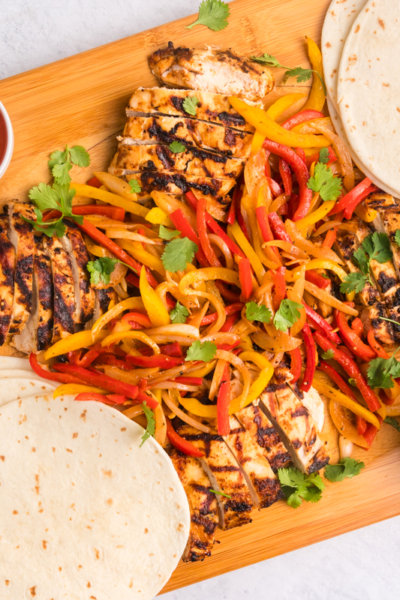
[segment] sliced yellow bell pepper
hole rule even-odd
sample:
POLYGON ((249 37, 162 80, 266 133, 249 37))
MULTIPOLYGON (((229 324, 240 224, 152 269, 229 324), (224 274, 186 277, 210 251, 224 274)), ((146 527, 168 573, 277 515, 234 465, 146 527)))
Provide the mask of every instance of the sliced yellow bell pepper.
POLYGON ((244 352, 251 351, 252 351, 253 347, 250 336, 248 335, 244 336, 241 336, 241 340, 240 347, 244 352))
POLYGON ((354 211, 359 218, 365 222, 369 223, 375 220, 375 219, 378 215, 377 211, 366 206, 365 206, 363 202, 356 207, 355 211, 354 211))
POLYGON ((99 330, 93 335, 93 331, 89 330, 83 331, 71 335, 58 341, 45 351, 44 357, 45 361, 55 357, 72 351, 90 347, 95 343, 101 341, 107 334, 107 332, 103 332, 99 330))
POLYGON ((174 227, 172 220, 169 217, 167 213, 158 207, 153 207, 155 208, 150 209, 149 213, 146 215, 145 219, 149 222, 155 225, 162 225, 168 227, 174 227))
POLYGON ((321 111, 325 103, 326 94, 324 86, 321 80, 324 78, 322 56, 321 52, 317 45, 312 39, 307 37, 308 53, 313 70, 317 72, 318 76, 314 73, 310 95, 305 105, 303 110, 313 109, 314 110, 321 111))
POLYGON ((236 220, 233 225, 228 225, 228 235, 236 239, 236 241, 242 250, 249 260, 253 268, 258 281, 259 285, 262 285, 263 278, 265 274, 265 270, 258 256, 251 245, 248 241, 244 235, 236 220))
POLYGON ((355 444, 365 449, 368 449, 368 443, 362 435, 358 434, 357 429, 353 424, 350 419, 345 408, 335 401, 331 400, 329 403, 329 411, 333 422, 341 435, 355 444))
POLYGON ((195 377, 201 377, 201 378, 205 377, 214 370, 216 363, 215 359, 209 363, 208 362, 205 366, 198 369, 190 373, 190 376, 195 377))
POLYGON ((327 259, 314 259, 306 263, 306 270, 323 269, 332 270, 338 277, 342 282, 347 275, 346 271, 335 262, 331 260, 327 259))
POLYGON ((87 185, 72 182, 70 185, 70 189, 75 189, 77 195, 95 199, 105 202, 111 205, 123 208, 126 211, 141 217, 145 218, 149 211, 150 210, 131 200, 127 200, 116 194, 87 185))
POLYGON ((54 390, 53 395, 53 400, 60 396, 67 395, 75 395, 81 393, 96 393, 107 394, 108 392, 102 389, 97 387, 80 384, 63 384, 54 390))
POLYGON ((245 351, 240 354, 239 357, 242 361, 250 361, 257 365, 261 369, 269 368, 273 368, 271 364, 266 357, 252 350, 250 351, 245 351))
POLYGON ((256 131, 253 137, 251 151, 251 155, 255 155, 260 150, 265 139, 265 135, 264 135, 258 131, 256 131))
POLYGON ((266 112, 267 115, 274 121, 280 117, 282 113, 293 105, 300 100, 306 97, 306 94, 296 93, 287 94, 278 99, 275 103, 270 106, 266 112))
POLYGON ((307 229, 311 225, 313 225, 324 218, 332 209, 337 201, 326 201, 316 210, 302 219, 296 222, 296 227, 300 230, 307 229))
POLYGON ((142 331, 123 331, 112 333, 105 338, 101 343, 102 346, 105 347, 118 342, 122 340, 138 340, 152 348, 155 354, 160 354, 160 350, 157 344, 147 335, 142 331))
POLYGON ((93 338, 106 326, 109 321, 116 318, 126 310, 143 309, 145 308, 142 299, 139 297, 134 297, 123 300, 119 303, 111 308, 96 321, 93 326, 91 331, 93 338))
POLYGON ((328 139, 322 135, 306 134, 298 134, 283 128, 270 118, 265 111, 257 107, 249 105, 239 98, 234 97, 230 97, 229 100, 234 109, 245 118, 248 123, 254 126, 256 130, 275 142, 283 144, 290 147, 299 147, 303 148, 314 147, 322 147, 329 146, 330 143, 328 139))
POLYGON ((118 239, 117 242, 119 246, 125 250, 132 256, 146 266, 154 270, 159 273, 163 277, 165 277, 166 273, 165 269, 161 260, 155 256, 144 250, 140 243, 136 247, 131 241, 123 239, 118 239))
POLYGON ((121 178, 106 172, 94 172, 94 176, 109 190, 114 193, 130 201, 137 201, 138 197, 137 194, 132 192, 132 189, 128 183, 121 178))
POLYGON ((179 284, 179 289, 180 293, 188 295, 194 292, 188 289, 188 288, 196 283, 210 281, 220 279, 228 283, 235 285, 240 288, 240 284, 239 277, 236 271, 221 267, 209 267, 205 268, 199 269, 188 273, 182 278, 179 284))
POLYGON ((146 271, 144 267, 142 267, 140 275, 140 292, 146 310, 153 326, 157 327, 170 324, 170 318, 167 310, 157 294, 147 281, 146 271))

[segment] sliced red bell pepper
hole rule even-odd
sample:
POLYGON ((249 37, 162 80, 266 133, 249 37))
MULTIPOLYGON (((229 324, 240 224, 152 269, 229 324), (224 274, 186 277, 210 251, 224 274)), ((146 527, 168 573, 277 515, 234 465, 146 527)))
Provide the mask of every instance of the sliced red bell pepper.
POLYGON ((378 188, 372 184, 370 178, 365 178, 356 186, 352 190, 342 197, 329 214, 329 216, 334 215, 342 211, 344 218, 349 219, 351 218, 354 210, 360 202, 366 198, 371 193, 377 190, 378 188))
POLYGON ((126 281, 130 284, 138 288, 140 288, 140 286, 139 277, 133 273, 129 273, 126 277, 126 281))
POLYGON ((306 352, 306 368, 305 368, 303 380, 300 386, 300 390, 304 392, 308 392, 311 387, 314 376, 316 365, 316 349, 314 339, 312 335, 311 330, 308 324, 309 323, 305 323, 302 330, 303 336, 306 352))
POLYGON ((274 311, 278 310, 282 300, 286 297, 286 286, 285 277, 286 267, 279 267, 278 269, 270 271, 273 284, 273 291, 272 289, 274 311))
POLYGON ((223 326, 221 327, 220 332, 230 332, 235 323, 238 321, 238 314, 236 313, 234 314, 229 316, 226 320, 223 326))
POLYGON ((389 359, 390 357, 389 355, 384 349, 377 341, 374 335, 373 330, 374 329, 370 329, 368 332, 367 337, 368 342, 372 349, 379 358, 389 359))
POLYGON ((172 446, 181 452, 187 455, 197 457, 203 457, 204 453, 188 441, 183 438, 174 430, 170 420, 167 416, 166 418, 167 432, 167 436, 172 446))
POLYGON ((270 177, 266 177, 273 198, 277 198, 279 196, 283 193, 282 189, 278 182, 277 182, 273 179, 270 177))
POLYGON ((206 201, 204 197, 201 197, 197 204, 197 228, 201 247, 210 265, 216 267, 221 267, 221 264, 216 255, 208 237, 207 231, 206 216, 206 201))
POLYGON ((363 436, 370 447, 371 446, 373 441, 377 434, 378 430, 375 426, 369 423, 368 422, 366 430, 363 436))
MULTIPOLYGON (((260 228, 261 234, 264 242, 274 241, 274 237, 272 233, 270 223, 269 223, 267 210, 265 206, 261 206, 256 208, 256 215, 258 224, 260 228)), ((278 249, 275 247, 271 247, 270 249, 274 259, 279 265, 282 265, 282 260, 279 253, 278 249)))
POLYGON ((321 289, 325 289, 330 285, 331 281, 329 278, 325 277, 317 272, 316 270, 311 269, 306 271, 305 275, 305 279, 310 282, 317 286, 317 287, 321 289))
POLYGON ((336 324, 339 329, 340 335, 346 345, 357 357, 362 359, 365 363, 376 358, 376 353, 371 347, 365 344, 360 338, 351 328, 348 324, 346 314, 336 309, 335 308, 334 313, 336 324))
POLYGON ((292 193, 290 198, 288 202, 288 217, 292 219, 298 207, 299 203, 299 195, 294 193, 292 193))
POLYGON ((234 351, 237 346, 241 344, 241 341, 239 340, 232 344, 217 344, 217 349, 220 350, 230 351, 234 351))
POLYGON ((364 330, 364 327, 362 322, 360 318, 359 317, 355 317, 357 318, 354 318, 351 324, 351 327, 354 332, 361 338, 363 334, 364 330))
POLYGON ((182 349, 179 343, 178 342, 174 342, 169 344, 160 346, 160 350, 161 354, 167 355, 173 357, 183 357, 183 354, 182 349))
POLYGON ((292 180, 291 171, 289 166, 281 157, 279 160, 279 170, 282 180, 284 186, 284 190, 286 195, 291 196, 292 192, 292 180))
POLYGON ((232 200, 228 213, 227 219, 227 223, 232 225, 235 221, 237 208, 240 202, 242 196, 243 174, 242 174, 237 181, 235 188, 233 193, 232 200))
POLYGON ((222 376, 217 399, 217 414, 218 434, 222 436, 228 435, 230 431, 229 420, 229 408, 231 396, 231 387, 229 371, 229 366, 226 365, 222 376))
POLYGON ((152 325, 150 320, 148 316, 144 314, 137 312, 129 312, 123 316, 121 320, 130 324, 131 322, 137 323, 146 328, 150 328, 152 325))
POLYGON ((69 383, 81 384, 85 382, 81 380, 81 379, 72 375, 68 374, 63 374, 50 372, 43 368, 39 364, 37 360, 37 356, 35 353, 31 353, 29 357, 30 366, 35 373, 39 376, 50 381, 53 381, 66 384, 69 383))
POLYGON ((241 298, 239 293, 236 293, 231 290, 227 288, 223 281, 219 280, 216 280, 215 283, 223 298, 229 302, 234 303, 240 302, 241 298))
POLYGON ((298 148, 295 149, 295 152, 297 155, 302 161, 306 166, 306 157, 305 153, 303 149, 298 147, 298 148))
POLYGON ((384 391, 385 390, 382 390, 379 392, 379 396, 380 398, 384 404, 389 406, 395 403, 395 398, 389 398, 384 391))
MULTIPOLYGON (((240 302, 225 306, 225 312, 227 316, 240 312, 244 305, 244 303, 240 302)), ((205 326, 210 324, 216 321, 218 317, 218 313, 214 312, 204 317, 203 318, 201 322, 201 326, 205 326)))
POLYGON ((287 233, 284 226, 282 221, 276 212, 268 213, 268 218, 273 234, 274 238, 282 241, 286 241, 292 244, 292 241, 290 237, 287 233))
POLYGON ((333 327, 318 313, 313 309, 306 304, 303 299, 303 305, 305 309, 308 322, 318 331, 324 334, 331 341, 336 344, 340 344, 341 340, 337 333, 333 331, 333 327))
POLYGON ((81 206, 73 206, 72 209, 73 214, 80 215, 99 215, 107 217, 114 220, 123 221, 125 217, 125 211, 123 208, 110 206, 88 205, 81 206))
POLYGON ((322 243, 322 247, 328 248, 332 248, 333 245, 336 240, 337 232, 337 227, 334 228, 329 230, 326 235, 322 243))
POLYGON ((126 358, 127 361, 133 365, 140 367, 148 368, 157 367, 163 369, 168 369, 185 363, 183 358, 174 357, 166 355, 156 354, 158 355, 146 356, 134 356, 128 355, 126 358))
POLYGON ((182 236, 188 238, 198 246, 198 251, 196 254, 196 258, 202 267, 208 267, 209 265, 208 261, 201 247, 199 238, 188 220, 181 209, 177 209, 169 215, 173 223, 177 230, 181 232, 182 236))
POLYGON ((117 394, 104 395, 100 393, 84 392, 85 393, 80 393, 75 397, 74 401, 94 401, 103 403, 109 405, 113 406, 118 405, 122 405, 126 402, 129 402, 129 399, 125 396, 117 394))
POLYGON ((241 284, 242 296, 244 302, 247 302, 250 298, 252 294, 253 288, 252 273, 251 266, 250 262, 248 258, 241 258, 238 263, 240 286, 241 284))
POLYGON ((204 380, 200 377, 180 376, 176 377, 175 377, 174 381, 180 383, 187 385, 201 386, 204 380))
POLYGON ((91 186, 92 187, 100 188, 102 184, 98 178, 94 176, 95 177, 93 177, 87 181, 87 185, 91 186))
POLYGON ((314 337, 316 342, 325 352, 329 350, 333 350, 333 359, 340 364, 349 376, 355 380, 356 386, 359 390, 367 404, 368 408, 372 412, 379 410, 380 404, 376 395, 367 383, 362 374, 358 366, 352 358, 345 352, 337 347, 319 332, 315 332, 314 337))
POLYGON ((131 371, 134 367, 132 364, 124 360, 118 359, 115 355, 111 354, 104 353, 99 356, 93 363, 93 366, 102 365, 106 365, 113 366, 125 371, 131 371))
POLYGON ((93 362, 93 361, 97 359, 99 355, 106 351, 105 350, 100 343, 96 343, 82 356, 82 351, 80 350, 68 353, 69 363, 77 365, 86 368, 90 366, 93 362))
POLYGON ((292 384, 296 383, 299 379, 301 374, 302 360, 301 353, 299 348, 295 348, 295 349, 289 352, 291 359, 291 364, 290 371, 292 378, 290 383, 292 384))
POLYGON ((312 191, 307 186, 309 175, 308 169, 304 161, 290 148, 281 144, 266 139, 263 144, 263 148, 267 149, 286 161, 293 170, 296 176, 299 189, 299 205, 293 217, 293 221, 299 220, 305 217, 310 209, 312 197, 312 191))
POLYGON ((281 125, 284 129, 290 130, 296 126, 304 122, 324 117, 323 113, 319 111, 311 109, 308 109, 301 111, 284 121, 281 125))

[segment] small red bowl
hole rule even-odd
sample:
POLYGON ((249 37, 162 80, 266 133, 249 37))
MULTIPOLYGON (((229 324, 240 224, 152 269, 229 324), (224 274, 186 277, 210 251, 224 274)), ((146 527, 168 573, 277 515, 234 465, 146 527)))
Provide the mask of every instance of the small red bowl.
POLYGON ((12 157, 14 146, 14 136, 11 121, 7 112, 3 104, 0 101, 0 178, 4 175, 10 163, 12 157))

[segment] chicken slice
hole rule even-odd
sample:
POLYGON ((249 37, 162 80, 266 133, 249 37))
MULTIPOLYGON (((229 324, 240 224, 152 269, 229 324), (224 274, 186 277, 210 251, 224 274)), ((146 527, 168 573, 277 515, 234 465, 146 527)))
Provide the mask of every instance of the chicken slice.
POLYGON ((184 117, 189 118, 194 117, 199 120, 208 122, 252 133, 254 128, 248 125, 243 117, 233 109, 230 104, 227 96, 198 91, 195 94, 188 90, 171 90, 164 88, 154 87, 156 88, 138 88, 132 96, 126 109, 126 113, 128 117, 150 117, 158 115, 165 116, 184 117), (198 101, 196 108, 196 114, 192 115, 185 111, 184 103, 187 98, 192 98, 195 96, 198 101))
POLYGON ((313 473, 324 467, 329 461, 329 457, 326 453, 324 445, 317 434, 316 426, 308 410, 301 400, 290 388, 286 383, 271 383, 261 396, 260 407, 265 412, 276 428, 289 452, 296 467, 306 473, 313 473))
POLYGON ((169 42, 167 47, 156 51, 149 56, 149 65, 152 72, 162 84, 175 88, 188 88, 192 90, 204 90, 209 92, 236 96, 257 104, 274 89, 274 79, 270 70, 262 65, 245 58, 241 57, 230 49, 226 50, 208 46, 204 49, 191 49, 183 47, 174 48, 173 42, 169 42))
POLYGON ((216 528, 218 524, 218 508, 215 494, 211 491, 211 482, 200 463, 196 458, 183 454, 173 449, 170 455, 171 460, 183 486, 188 500, 190 511, 191 521, 188 541, 182 559, 185 562, 191 562, 202 561, 207 556, 211 556, 211 551, 215 541, 214 534, 216 528))
POLYGON ((156 142, 168 145, 175 141, 191 146, 206 150, 211 150, 240 158, 246 158, 250 155, 252 140, 252 134, 189 118, 163 117, 129 117, 127 121, 123 133, 123 137, 118 138, 122 144, 151 144, 156 142))
POLYGON ((224 439, 235 458, 242 468, 255 506, 262 508, 268 507, 280 499, 284 497, 279 482, 261 448, 257 444, 253 442, 252 437, 235 416, 231 415, 229 418, 230 432, 224 439))
POLYGON ((24 217, 30 220, 35 220, 35 214, 32 206, 26 203, 12 202, 8 203, 9 225, 9 238, 15 249, 16 255, 16 265, 14 277, 14 300, 12 316, 9 332, 11 336, 22 332, 31 312, 32 306, 33 266, 35 249, 33 227, 21 218, 24 217))
POLYGON ((216 179, 237 179, 242 172, 244 164, 244 160, 229 157, 225 155, 218 154, 196 148, 186 148, 183 152, 175 153, 167 146, 161 145, 135 145, 121 144, 108 169, 112 175, 122 176, 143 171, 168 171, 196 177, 206 177, 216 179))
POLYGON ((47 348, 51 342, 53 330, 53 314, 54 294, 50 256, 48 256, 43 237, 35 237, 36 247, 34 266, 34 282, 38 291, 37 304, 37 310, 38 314, 37 321, 37 350, 41 351, 47 348))
POLYGON ((230 529, 251 522, 251 512, 253 505, 250 493, 243 473, 222 437, 218 435, 204 433, 174 418, 174 426, 179 434, 203 452, 205 456, 200 459, 203 468, 209 477, 214 490, 226 495, 217 494, 220 524, 222 529, 230 529))
POLYGON ((260 408, 257 400, 241 410, 235 415, 240 422, 250 434, 254 442, 258 444, 263 450, 265 456, 270 464, 273 471, 276 472, 280 468, 287 466, 291 461, 291 456, 287 451, 278 434, 271 422, 260 408))
POLYGON ((374 193, 368 199, 368 207, 375 209, 378 213, 377 217, 373 222, 373 226, 380 232, 388 235, 393 256, 393 262, 398 278, 400 278, 400 246, 395 240, 396 233, 400 228, 400 206, 391 195, 384 193, 374 193))
POLYGON ((0 217, 0 347, 7 341, 13 309, 14 297, 14 284, 15 262, 15 249, 8 236, 8 217, 4 215, 0 217))

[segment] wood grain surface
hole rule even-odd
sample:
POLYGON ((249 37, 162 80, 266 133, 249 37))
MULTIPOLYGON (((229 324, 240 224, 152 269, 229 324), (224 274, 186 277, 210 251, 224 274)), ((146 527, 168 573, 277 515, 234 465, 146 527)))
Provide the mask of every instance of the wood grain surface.
MULTIPOLYGON (((212 32, 202 26, 189 30, 184 27, 195 19, 190 17, 168 24, 2 81, 0 85, 0 98, 8 110, 15 131, 15 151, 10 168, 0 182, 0 203, 15 198, 24 199, 31 186, 50 179, 47 164, 49 152, 68 145, 80 144, 90 150, 92 164, 87 170, 72 171, 73 179, 86 182, 94 170, 106 170, 116 146, 116 137, 122 130, 125 119, 124 109, 128 99, 136 87, 157 85, 147 65, 147 55, 171 40, 177 45, 199 46, 205 43, 229 47, 247 56, 267 52, 278 57, 281 63, 290 66, 308 66, 305 48, 305 35, 310 36, 319 43, 322 23, 330 0, 238 0, 230 4, 231 12, 229 27, 220 32, 212 32)), ((255 514, 252 524, 227 532, 217 532, 220 543, 215 546, 212 557, 202 563, 180 564, 163 591, 168 591, 296 549, 352 530, 400 514, 400 434, 385 424, 370 452, 356 450, 356 457, 365 461, 367 467, 357 479, 327 485, 321 501, 317 505, 306 504, 295 510, 281 502, 255 514)), ((337 459, 337 433, 327 418, 324 434, 334 459, 337 459)), ((277 90, 269 99, 269 104, 278 96, 292 90, 307 92, 307 87, 281 85, 282 72, 276 70, 277 90)))

